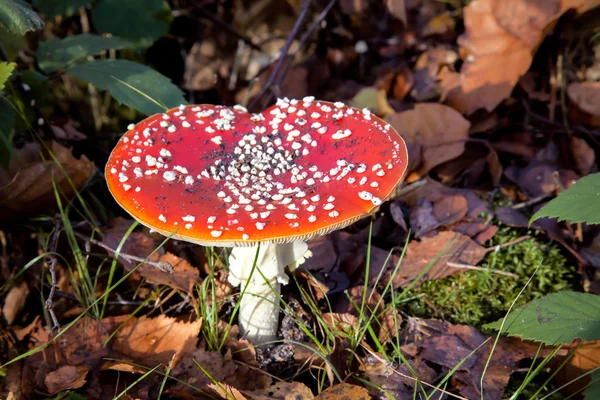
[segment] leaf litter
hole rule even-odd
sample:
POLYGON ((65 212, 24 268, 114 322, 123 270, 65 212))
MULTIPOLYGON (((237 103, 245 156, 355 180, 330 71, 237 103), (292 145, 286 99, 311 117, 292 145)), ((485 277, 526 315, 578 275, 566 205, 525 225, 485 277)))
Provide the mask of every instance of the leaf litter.
MULTIPOLYGON (((308 243, 313 256, 296 271, 281 295, 286 304, 279 334, 281 341, 273 346, 256 346, 240 336, 233 315, 239 293, 227 283, 226 252, 171 240, 158 249, 164 238, 141 228, 130 233, 123 243, 115 270, 108 271, 115 252, 133 222, 119 217, 115 205, 105 205, 96 170, 112 143, 112 131, 92 132, 92 110, 64 114, 58 107, 51 108, 53 139, 39 144, 18 142, 8 169, 0 171, 0 228, 2 283, 3 330, 20 351, 44 349, 7 366, 1 396, 19 398, 77 393, 92 398, 109 398, 130 386, 129 398, 156 398, 159 391, 173 398, 274 399, 337 399, 408 398, 436 392, 440 398, 501 399, 510 391, 510 383, 538 352, 537 345, 515 339, 495 338, 490 332, 454 323, 434 311, 435 320, 412 317, 402 298, 427 282, 443 282, 472 270, 489 279, 504 271, 479 267, 501 249, 488 244, 508 226, 535 240, 553 240, 578 268, 576 289, 599 295, 598 227, 540 219, 529 225, 529 219, 539 208, 581 178, 597 172, 598 136, 600 101, 597 38, 577 24, 597 1, 474 0, 467 4, 421 0, 385 1, 377 7, 366 1, 342 1, 328 9, 313 4, 303 30, 292 41, 281 71, 278 61, 291 28, 303 13, 302 1, 283 4, 264 0, 225 12, 201 7, 202 40, 173 29, 180 66, 166 65, 159 43, 144 58, 192 93, 196 102, 227 104, 270 104, 275 97, 315 96, 368 109, 387 120, 406 140, 410 156, 406 180, 372 218, 308 243), (51 331, 35 294, 47 295, 53 283, 47 279, 48 223, 18 218, 56 214, 56 191, 65 202, 81 249, 73 250, 67 226, 61 229, 58 242, 58 293, 52 305, 65 330, 51 331), (108 294, 105 311, 82 315, 88 304, 81 294, 86 281, 94 282, 93 296, 103 295, 109 274, 113 283, 129 274, 123 282, 108 294), (573 31, 586 36, 587 49, 573 45, 573 31), (94 212, 80 212, 79 195, 94 212), (79 263, 96 275, 72 268, 79 263), (155 372, 135 381, 156 366, 155 372)), ((559 351, 553 361, 559 370, 551 385, 556 388, 597 367, 598 343, 591 341, 559 351), (571 349, 576 353, 564 366, 560 365, 571 349)), ((136 117, 121 115, 103 124, 118 133, 136 117)), ((64 23, 59 19, 45 28, 44 35, 59 36, 64 23)), ((0 360, 3 364, 18 355, 12 347, 0 360)), ((571 385, 562 392, 570 395, 583 386, 571 385)), ((544 347, 537 356, 544 359, 553 349, 544 347)), ((484 279, 479 303, 487 296, 484 279)))

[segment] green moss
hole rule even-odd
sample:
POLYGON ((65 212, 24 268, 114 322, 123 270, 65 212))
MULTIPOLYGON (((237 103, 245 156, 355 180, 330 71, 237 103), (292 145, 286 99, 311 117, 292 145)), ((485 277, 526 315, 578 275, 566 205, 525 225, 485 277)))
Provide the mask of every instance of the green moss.
MULTIPOLYGON (((538 270, 531 282, 517 302, 516 306, 522 305, 536 298, 565 289, 570 289, 575 267, 567 264, 567 260, 562 254, 560 248, 554 243, 533 238, 490 252, 479 266, 485 268, 500 270, 517 274, 519 278, 509 277, 486 271, 469 271, 439 280, 431 280, 405 294, 404 298, 414 298, 398 306, 411 315, 426 318, 443 318, 451 322, 470 325, 477 327, 503 317, 513 301, 539 266, 538 270)), ((503 226, 487 245, 491 247, 513 241, 526 233, 521 229, 516 229, 503 226)))

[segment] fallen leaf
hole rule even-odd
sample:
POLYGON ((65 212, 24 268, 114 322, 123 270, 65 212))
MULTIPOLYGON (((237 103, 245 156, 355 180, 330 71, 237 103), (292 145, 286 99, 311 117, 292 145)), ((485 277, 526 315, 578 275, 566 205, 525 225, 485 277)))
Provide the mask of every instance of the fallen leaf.
POLYGON ((119 329, 112 340, 112 348, 117 351, 130 357, 140 363, 153 367, 160 363, 166 366, 176 354, 178 359, 184 355, 188 356, 194 351, 202 323, 201 319, 191 322, 182 322, 164 315, 154 318, 143 317, 139 318, 133 318, 126 322, 124 326, 119 329))
MULTIPOLYGON (((464 361, 452 377, 464 383, 457 385, 460 393, 468 399, 481 398, 480 381, 487 364, 487 369, 483 383, 483 399, 500 400, 513 370, 521 359, 532 357, 538 349, 537 345, 528 345, 523 342, 501 338, 495 346, 493 338, 488 338, 473 327, 462 325, 456 325, 441 321, 409 318, 408 324, 403 332, 403 342, 416 344, 416 355, 423 359, 441 366, 448 370, 457 366, 459 362, 464 361), (470 355, 478 346, 482 346, 474 354, 470 355)), ((548 354, 544 349, 543 354, 548 354)))
POLYGON ((249 391, 244 393, 249 400, 267 400, 271 399, 280 400, 311 400, 315 398, 311 390, 307 386, 300 382, 288 382, 282 381, 263 389, 253 391, 249 391))
POLYGON ((385 4, 388 10, 394 17, 403 22, 406 27, 407 21, 406 8, 403 0, 385 0, 385 4))
POLYGON ((22 281, 22 282, 11 287, 5 298, 4 304, 2 308, 2 313, 8 325, 12 325, 20 311, 23 309, 27 296, 29 293, 29 289, 26 281, 22 281))
POLYGON ((600 126, 600 82, 575 82, 568 85, 567 92, 570 101, 581 111, 585 114, 582 122, 594 126, 600 126))
POLYGON ((172 376, 187 384, 178 383, 173 390, 173 393, 184 392, 182 393, 198 394, 187 385, 191 385, 197 388, 201 388, 212 383, 212 379, 218 382, 223 382, 226 378, 235 374, 237 370, 236 364, 230 359, 225 359, 221 353, 207 351, 203 349, 195 349, 191 354, 187 354, 171 371, 172 376), (206 375, 198 365, 202 366, 206 372, 210 377, 206 375))
POLYGON ((571 136, 570 141, 571 146, 570 149, 572 154, 578 171, 581 176, 585 176, 588 175, 595 164, 596 159, 594 150, 590 146, 584 139, 575 136, 571 136))
POLYGON ((423 102, 432 101, 438 98, 443 91, 438 82, 438 73, 443 66, 449 66, 454 64, 458 59, 458 55, 452 50, 442 46, 437 46, 428 49, 420 55, 414 67, 413 84, 411 95, 417 102, 423 102))
POLYGON ((574 2, 555 0, 533 0, 529 1, 517 0, 496 1, 492 0, 475 0, 464 8, 465 34, 460 37, 458 42, 465 51, 466 58, 459 74, 445 70, 440 74, 441 84, 444 89, 445 102, 460 112, 469 115, 481 108, 491 111, 509 96, 520 78, 529 68, 533 59, 533 53, 544 37, 548 27, 560 17, 574 2))
MULTIPOLYGON (((586 386, 591 381, 589 376, 579 379, 583 374, 599 367, 600 367, 600 359, 597 354, 600 354, 600 341, 593 341, 589 342, 584 342, 576 351, 575 348, 579 343, 573 344, 565 347, 571 351, 575 351, 572 357, 556 374, 556 384, 560 387, 569 384, 561 392, 565 395, 573 395, 586 386)), ((564 361, 564 357, 558 357, 552 361, 557 368, 564 361)))
POLYGON ((402 320, 402 316, 398 310, 394 307, 391 307, 378 316, 381 324, 380 328, 378 332, 378 338, 381 343, 385 344, 396 338, 400 332, 402 320))
POLYGON ((456 22, 452 15, 447 11, 436 16, 430 20, 424 28, 422 32, 422 36, 441 35, 452 34, 455 28, 456 22))
POLYGON ((314 398, 317 400, 371 400, 367 390, 362 387, 346 383, 342 383, 337 385, 330 387, 314 398))
POLYGON ((160 256, 158 262, 167 262, 174 268, 172 273, 160 269, 155 266, 143 265, 138 268, 138 272, 151 283, 165 285, 190 293, 192 293, 195 285, 201 283, 198 269, 194 267, 187 261, 171 253, 167 253, 160 256))
POLYGON ((469 135, 470 122, 450 107, 433 103, 420 103, 412 110, 391 114, 385 118, 408 143, 414 143, 421 146, 421 164, 413 171, 409 170, 406 181, 412 182, 420 178, 436 166, 447 161, 459 156, 465 150, 465 142, 469 135))
POLYGON ((486 249, 476 243, 467 236, 454 232, 447 232, 439 232, 436 236, 428 238, 423 238, 420 242, 413 240, 409 244, 397 274, 393 278, 393 284, 395 288, 408 286, 425 268, 439 256, 439 258, 431 267, 427 273, 423 276, 422 280, 440 279, 449 276, 463 272, 463 269, 448 267, 447 262, 462 264, 475 265, 482 260, 486 253, 486 249))
POLYGON ((11 160, 8 170, 0 169, 0 216, 5 216, 33 212, 39 213, 55 205, 56 201, 54 183, 59 191, 69 198, 73 195, 74 189, 79 190, 95 171, 95 164, 83 155, 78 160, 74 157, 71 150, 51 140, 47 145, 49 150, 53 154, 60 166, 51 158, 46 150, 36 143, 29 143, 21 149, 14 151, 15 156, 11 160), (44 154, 43 160, 40 154, 44 154))
POLYGON ((325 323, 329 326, 331 330, 336 331, 343 332, 347 334, 353 334, 358 326, 358 319, 355 315, 348 313, 324 313, 322 317, 325 323))
POLYGON ((410 225, 414 232, 416 238, 422 237, 429 232, 439 227, 440 223, 434 215, 433 205, 431 201, 422 199, 414 208, 413 206, 409 219, 410 225))
POLYGON ((62 391, 80 388, 86 383, 86 376, 91 367, 82 365, 80 366, 75 366, 67 365, 61 367, 56 370, 49 373, 45 378, 45 384, 50 394, 55 394, 62 391))
MULTIPOLYGON (((143 259, 147 258, 151 261, 157 261, 160 256, 164 254, 164 248, 160 249, 150 256, 149 255, 158 247, 158 243, 149 235, 143 232, 132 232, 127 238, 121 249, 121 253, 131 255, 143 259)), ((134 221, 118 217, 112 221, 112 226, 106 230, 102 243, 112 249, 117 249, 126 232, 134 221)), ((139 263, 136 261, 132 261, 119 255, 119 262, 128 270, 132 269, 139 263)), ((115 253, 108 251, 111 256, 115 253)), ((150 265, 146 265, 151 268, 156 268, 150 265)))
POLYGON ((207 385, 208 393, 210 396, 210 398, 216 398, 212 396, 219 396, 218 398, 229 400, 248 400, 249 398, 242 394, 239 390, 232 386, 225 383, 220 383, 218 384, 212 383, 207 385))
POLYGON ((386 93, 384 90, 371 87, 361 89, 349 102, 349 105, 359 109, 368 108, 375 114, 381 117, 384 117, 393 113, 396 111, 388 104, 386 93))
POLYGON ((466 198, 461 195, 455 195, 451 196, 445 196, 437 200, 433 204, 433 213, 435 217, 440 223, 441 225, 446 226, 452 225, 458 222, 464 218, 468 211, 468 203, 466 198))
MULTIPOLYGON (((386 394, 391 395, 396 399, 413 398, 413 394, 417 393, 416 398, 419 398, 419 388, 414 389, 417 384, 412 372, 404 362, 398 366, 394 363, 387 363, 382 356, 368 355, 363 361, 360 368, 363 373, 365 378, 373 384, 373 386, 369 385, 369 390, 371 395, 379 397, 386 394)), ((404 357, 410 365, 410 367, 421 382, 429 383, 433 383, 438 374, 427 365, 423 359, 415 358, 403 351, 404 357)))

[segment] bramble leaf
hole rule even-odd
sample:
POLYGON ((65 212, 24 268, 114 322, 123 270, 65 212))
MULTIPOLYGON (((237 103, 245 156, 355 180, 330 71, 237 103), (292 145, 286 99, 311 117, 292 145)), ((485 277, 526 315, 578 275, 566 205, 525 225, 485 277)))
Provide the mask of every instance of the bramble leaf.
POLYGON ((140 111, 148 115, 164 111, 182 104, 187 104, 182 91, 167 78, 156 71, 144 65, 130 61, 103 59, 78 64, 65 71, 70 74, 90 83, 102 90, 108 90, 117 101, 140 111))
MULTIPOLYGON (((586 340, 600 340, 600 296, 584 293, 564 291, 556 293, 537 299, 522 307, 510 313, 507 317, 502 329, 502 333, 507 333, 511 336, 519 336, 524 339, 542 342, 550 345, 571 343, 574 339, 579 338, 586 340)), ((499 320, 490 324, 483 327, 499 330, 503 320, 499 320)))
POLYGON ((108 49, 120 49, 134 46, 131 42, 125 41, 117 37, 103 37, 92 34, 80 34, 82 35, 70 36, 63 39, 54 39, 43 42, 40 46, 37 53, 39 67, 46 72, 50 72, 64 67, 73 62, 85 57, 90 56, 97 55, 108 49))
POLYGON ((587 176, 580 179, 576 182, 568 189, 562 192, 554 199, 535 213, 530 219, 529 224, 542 217, 558 218, 559 221, 566 220, 572 223, 583 222, 590 224, 600 224, 600 173, 596 173, 587 176))
POLYGON ((0 0, 0 27, 13 34, 23 35, 29 31, 43 29, 44 23, 28 3, 22 0, 0 0))

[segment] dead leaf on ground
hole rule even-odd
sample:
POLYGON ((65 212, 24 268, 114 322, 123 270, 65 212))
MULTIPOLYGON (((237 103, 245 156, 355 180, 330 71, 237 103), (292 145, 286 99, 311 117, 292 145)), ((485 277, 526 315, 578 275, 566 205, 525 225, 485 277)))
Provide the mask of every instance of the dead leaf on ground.
POLYGON ((45 378, 45 384, 50 394, 55 394, 65 390, 70 390, 82 387, 86 382, 86 376, 90 369, 90 366, 76 366, 66 365, 56 370, 49 373, 45 378))
MULTIPOLYGON (((590 376, 579 379, 583 374, 596 368, 600 367, 600 359, 597 354, 600 354, 600 341, 591 341, 589 342, 584 342, 575 352, 570 360, 558 372, 556 376, 556 386, 569 385, 560 392, 564 395, 573 395, 590 383, 590 376)), ((551 361, 557 368, 565 359, 561 357, 551 361)), ((567 349, 573 351, 577 344, 567 346, 567 349)))
POLYGON ((578 109, 582 115, 581 122, 587 124, 594 126, 600 126, 600 82, 575 82, 568 85, 567 93, 570 100, 578 109))
POLYGON ((244 393, 249 400, 267 400, 271 399, 280 400, 311 400, 315 398, 311 390, 304 384, 300 382, 286 382, 282 381, 268 387, 260 390, 244 392, 244 393))
POLYGON ((413 87, 411 91, 411 96, 418 102, 423 102, 432 101, 438 98, 442 91, 437 78, 438 73, 441 67, 452 65, 457 61, 458 55, 452 50, 443 46, 437 46, 428 49, 420 55, 414 67, 413 83, 413 87))
POLYGON ((520 78, 529 68, 533 59, 533 53, 544 37, 549 26, 559 18, 568 8, 582 2, 554 0, 531 1, 515 0, 498 1, 490 0, 476 0, 464 8, 465 35, 460 36, 458 42, 465 51, 466 59, 459 74, 445 70, 439 76, 445 91, 445 102, 460 112, 469 115, 481 108, 491 111, 509 96, 520 78))
POLYGON ((451 196, 445 196, 437 200, 433 204, 433 212, 436 219, 444 226, 449 226, 458 222, 464 218, 468 211, 468 203, 466 198, 461 195, 455 195, 451 196))
POLYGON ((248 400, 249 398, 243 395, 241 391, 234 387, 225 383, 213 384, 215 383, 211 383, 205 388, 209 390, 205 390, 210 397, 211 398, 219 398, 227 400, 248 400), (214 397, 218 395, 220 397, 214 397))
POLYGON ((447 231, 448 232, 439 232, 436 236, 428 238, 424 238, 420 241, 413 240, 409 244, 397 274, 393 278, 393 284, 395 288, 408 286, 425 268, 439 256, 439 258, 431 267, 427 273, 423 276, 422 280, 440 279, 449 276, 464 272, 464 270, 447 266, 448 262, 471 265, 475 265, 481 261, 486 253, 486 249, 481 246, 466 236, 459 233, 447 231))
POLYGON ((314 398, 317 400, 371 400, 367 390, 363 387, 358 386, 346 383, 343 383, 330 387, 314 398))
MULTIPOLYGON (((399 366, 392 363, 385 362, 383 356, 368 355, 363 361, 360 368, 366 379, 374 385, 369 385, 369 391, 371 395, 378 397, 387 393, 397 399, 412 398, 415 392, 414 388, 417 383, 408 367, 403 363, 399 366)), ((437 376, 435 371, 427 365, 423 359, 418 358, 414 358, 407 353, 403 352, 405 358, 420 381, 432 384, 437 376)))
POLYGON ((392 114, 396 111, 388 104, 387 97, 385 90, 372 87, 362 88, 349 102, 350 106, 361 109, 366 108, 370 109, 375 114, 383 118, 388 115, 392 114))
POLYGON ((147 366, 153 367, 160 363, 167 365, 177 353, 177 358, 188 355, 194 351, 202 323, 201 319, 191 322, 183 322, 161 314, 159 317, 153 318, 142 317, 129 320, 116 333, 112 342, 112 348, 147 366))
MULTIPOLYGON (((197 388, 201 388, 212 383, 211 379, 198 367, 198 364, 214 379, 219 382, 223 382, 226 378, 235 374, 238 369, 232 359, 226 359, 218 352, 210 352, 200 348, 194 350, 191 354, 187 354, 172 370, 172 376, 184 382, 197 388)), ((179 383, 170 391, 175 394, 179 392, 192 394, 196 393, 189 386, 179 383)))
POLYGON ((332 331, 338 331, 350 334, 354 333, 356 328, 358 327, 358 319, 356 316, 349 313, 324 313, 322 317, 324 321, 329 327, 332 331))
POLYGON ((465 142, 469 135, 470 122, 461 115, 451 108, 440 104, 430 103, 415 104, 415 109, 389 115, 386 119, 408 143, 418 144, 421 148, 421 164, 414 170, 409 172, 406 179, 407 182, 412 182, 420 178, 436 166, 444 162, 459 156, 465 150, 465 142))
MULTIPOLYGON (((471 357, 469 354, 488 339, 490 339, 471 326, 450 324, 444 321, 409 318, 407 326, 403 333, 403 342, 417 345, 417 356, 432 363, 442 366, 447 371, 453 368, 461 361, 465 360, 452 377, 464 383, 456 385, 461 394, 467 398, 481 398, 480 381, 494 342, 493 338, 481 347, 471 357)), ((523 342, 501 338, 493 351, 484 381, 484 399, 500 400, 510 376, 520 360, 533 356, 538 349, 536 345, 528 346, 523 342)))
MULTIPOLYGON (((593 148, 583 139, 575 136, 571 136, 570 142, 571 146, 571 152, 579 173, 582 177, 588 175, 595 164, 596 157, 593 148)), ((599 105, 600 108, 600 102, 599 105)))
POLYGON ((74 157, 71 150, 51 140, 47 145, 60 165, 55 162, 45 149, 36 143, 31 143, 18 150, 14 150, 15 156, 11 161, 7 171, 0 168, 0 216, 15 215, 15 213, 42 212, 47 208, 55 205, 56 201, 54 185, 69 198, 74 194, 73 186, 77 190, 81 188, 94 172, 96 167, 89 159, 82 155, 79 160, 74 157), (40 152, 44 154, 44 159, 40 157, 40 152))
POLYGON ((29 289, 26 281, 22 281, 21 283, 13 286, 9 291, 5 298, 4 304, 2 308, 2 313, 8 325, 12 325, 20 311, 23 309, 27 296, 29 293, 29 289))
POLYGON ((380 314, 378 318, 380 321, 381 326, 379 327, 378 336, 379 341, 383 344, 385 344, 396 338, 400 332, 402 320, 403 320, 402 316, 399 311, 395 307, 389 308, 381 314, 380 314))

